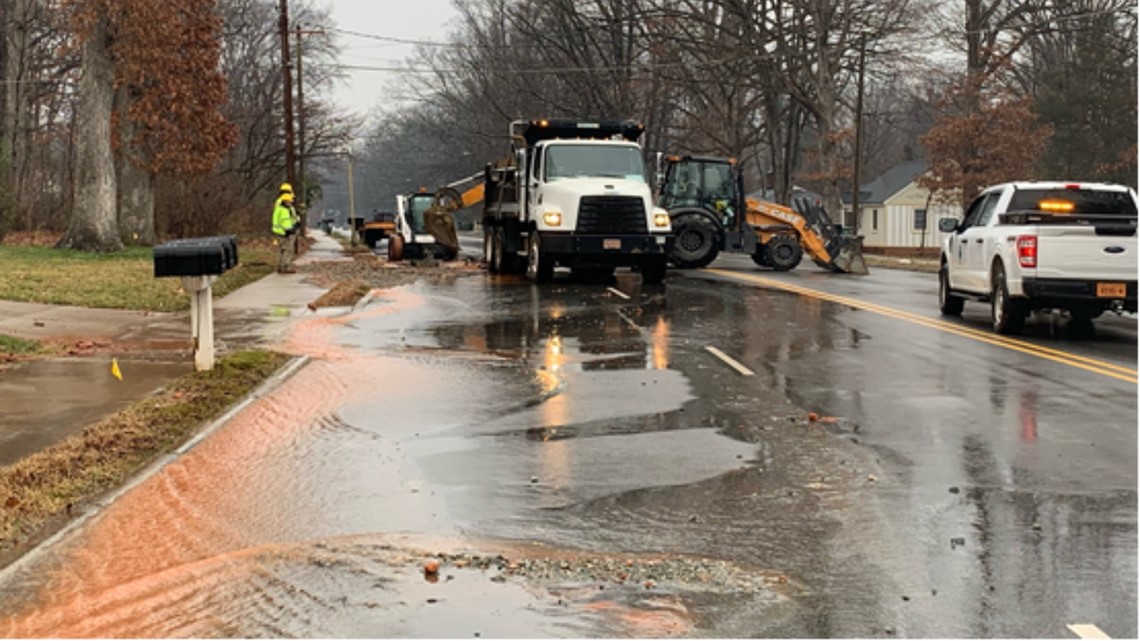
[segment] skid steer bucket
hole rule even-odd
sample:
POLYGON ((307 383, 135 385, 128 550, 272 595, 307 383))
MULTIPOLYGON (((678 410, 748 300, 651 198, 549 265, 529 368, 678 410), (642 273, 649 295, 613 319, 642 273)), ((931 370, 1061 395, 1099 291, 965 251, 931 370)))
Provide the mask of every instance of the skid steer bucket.
POLYGON ((863 253, 863 236, 838 235, 828 243, 828 248, 833 260, 825 266, 833 272, 863 275, 869 274, 863 253))

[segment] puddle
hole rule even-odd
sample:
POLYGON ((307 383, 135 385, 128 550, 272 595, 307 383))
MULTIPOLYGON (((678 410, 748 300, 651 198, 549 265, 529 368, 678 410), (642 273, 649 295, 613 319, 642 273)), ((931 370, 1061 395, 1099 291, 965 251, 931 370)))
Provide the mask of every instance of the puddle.
POLYGON ((120 410, 156 391, 169 381, 193 371, 192 362, 172 363, 118 360, 123 379, 119 381, 111 375, 111 358, 61 359, 33 361, 5 371, 0 378, 0 407, 4 408, 0 422, 0 465, 8 465, 82 430, 86 426, 120 410))

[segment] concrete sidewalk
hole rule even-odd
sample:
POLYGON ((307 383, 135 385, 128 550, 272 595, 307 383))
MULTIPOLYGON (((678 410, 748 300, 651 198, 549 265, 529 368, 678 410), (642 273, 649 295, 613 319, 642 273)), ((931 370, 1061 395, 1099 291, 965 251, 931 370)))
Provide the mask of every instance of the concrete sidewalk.
MULTIPOLYGON (((193 371, 189 311, 166 313, 95 309, 0 301, 0 334, 64 345, 70 356, 15 364, 0 371, 0 463, 6 465, 56 442, 158 390, 174 378, 193 371), (112 358, 117 359, 124 380, 113 378, 110 368, 112 358)), ((272 274, 214 301, 217 355, 272 344, 287 331, 292 322, 310 312, 306 306, 327 291, 304 282, 305 275, 299 274, 272 274)), ((340 244, 319 230, 308 230, 315 243, 296 262, 300 265, 322 261, 348 260, 340 244)))

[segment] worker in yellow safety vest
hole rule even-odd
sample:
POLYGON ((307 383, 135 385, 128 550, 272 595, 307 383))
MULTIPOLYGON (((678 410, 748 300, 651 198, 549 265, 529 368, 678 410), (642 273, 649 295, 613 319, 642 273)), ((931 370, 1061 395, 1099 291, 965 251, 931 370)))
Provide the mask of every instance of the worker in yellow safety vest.
POLYGON ((274 242, 278 250, 278 260, 277 273, 295 273, 292 264, 294 252, 294 244, 291 237, 295 233, 297 228, 292 206, 293 202, 293 193, 282 193, 277 200, 273 213, 272 230, 274 237, 274 242))

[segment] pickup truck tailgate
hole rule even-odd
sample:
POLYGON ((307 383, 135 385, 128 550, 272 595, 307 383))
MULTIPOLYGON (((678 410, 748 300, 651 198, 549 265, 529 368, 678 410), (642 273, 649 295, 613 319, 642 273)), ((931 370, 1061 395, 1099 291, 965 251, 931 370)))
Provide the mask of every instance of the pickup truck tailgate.
POLYGON ((1055 226, 1043 225, 1038 228, 1038 266, 1035 277, 1044 279, 1049 278, 1125 281, 1137 281, 1137 235, 1098 235, 1093 226, 1055 226))

